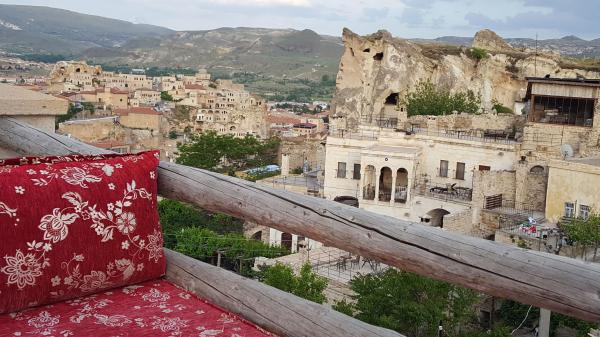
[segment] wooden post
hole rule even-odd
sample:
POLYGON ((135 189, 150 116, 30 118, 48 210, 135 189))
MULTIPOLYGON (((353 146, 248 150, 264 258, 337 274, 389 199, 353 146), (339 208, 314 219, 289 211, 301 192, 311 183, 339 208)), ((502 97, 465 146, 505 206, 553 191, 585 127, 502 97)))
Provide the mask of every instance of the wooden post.
POLYGON ((551 312, 552 311, 542 308, 540 308, 539 330, 539 334, 538 337, 549 337, 550 330, 551 312))
MULTIPOLYGON (((331 201, 270 188, 216 173, 170 163, 160 162, 158 179, 159 192, 162 196, 191 203, 212 212, 220 212, 290 233, 294 233, 404 270, 467 287, 499 297, 510 299, 590 321, 600 322, 600 265, 535 251, 525 250, 514 246, 467 236, 377 214, 331 201)), ((105 153, 105 151, 59 135, 47 133, 10 118, 2 117, 0 121, 0 147, 9 148, 28 155, 83 153, 105 153)))

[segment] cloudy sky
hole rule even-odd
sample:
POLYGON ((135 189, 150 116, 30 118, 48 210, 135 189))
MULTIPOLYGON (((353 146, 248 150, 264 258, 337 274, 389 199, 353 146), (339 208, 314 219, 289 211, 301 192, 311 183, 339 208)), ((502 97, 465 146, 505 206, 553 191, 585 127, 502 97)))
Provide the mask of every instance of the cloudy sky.
POLYGON ((505 37, 535 37, 536 32, 542 38, 552 38, 573 35, 588 39, 600 38, 600 0, 594 0, 300 0, 104 0, 98 1, 64 0, 45 1, 41 0, 30 0, 6 1, 0 0, 0 3, 12 3, 49 6, 136 22, 154 24, 178 30, 196 30, 239 26, 311 29, 324 34, 339 35, 343 27, 347 27, 360 34, 367 34, 383 28, 398 36, 431 38, 446 35, 471 36, 481 28, 491 28, 505 37))

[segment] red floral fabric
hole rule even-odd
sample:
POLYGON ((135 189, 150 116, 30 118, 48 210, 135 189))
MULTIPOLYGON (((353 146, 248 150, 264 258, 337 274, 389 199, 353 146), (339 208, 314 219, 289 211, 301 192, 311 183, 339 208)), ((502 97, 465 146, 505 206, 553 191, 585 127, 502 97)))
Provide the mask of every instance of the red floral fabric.
POLYGON ((0 248, 0 313, 10 312, 27 307, 55 302, 125 285, 157 278, 164 274, 165 266, 162 237, 156 202, 158 153, 153 151, 132 155, 112 155, 23 158, 10 159, 0 162, 0 230, 2 241, 0 248))
POLYGON ((0 336, 52 336, 57 337, 80 336, 189 336, 206 337, 210 336, 239 337, 273 336, 259 328, 163 280, 155 280, 77 299, 0 316, 0 336))

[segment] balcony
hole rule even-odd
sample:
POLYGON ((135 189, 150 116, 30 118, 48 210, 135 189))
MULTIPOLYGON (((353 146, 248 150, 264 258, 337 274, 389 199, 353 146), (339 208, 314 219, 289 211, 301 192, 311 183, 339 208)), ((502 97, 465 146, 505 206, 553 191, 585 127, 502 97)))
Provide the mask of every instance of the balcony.
MULTIPOLYGON (((481 291, 491 295, 510 299, 590 321, 600 322, 600 278, 600 265, 538 252, 527 251, 514 246, 466 236, 366 211, 331 201, 270 188, 216 173, 161 161, 158 171, 158 192, 161 196, 186 202, 213 212, 221 212, 283 231, 308 237, 374 261, 380 261, 390 266, 481 291)), ((307 301, 257 282, 165 249, 167 260, 166 278, 274 333, 285 336, 401 336, 395 332, 358 321, 324 306, 307 301)), ((63 155, 75 153, 107 153, 102 150, 60 135, 50 134, 13 119, 0 117, 0 147, 16 151, 23 155, 63 155)))
POLYGON ((415 186, 414 190, 417 195, 439 199, 445 201, 464 202, 468 202, 472 201, 472 189, 470 188, 456 186, 456 183, 448 184, 437 184, 425 182, 418 182, 415 186))

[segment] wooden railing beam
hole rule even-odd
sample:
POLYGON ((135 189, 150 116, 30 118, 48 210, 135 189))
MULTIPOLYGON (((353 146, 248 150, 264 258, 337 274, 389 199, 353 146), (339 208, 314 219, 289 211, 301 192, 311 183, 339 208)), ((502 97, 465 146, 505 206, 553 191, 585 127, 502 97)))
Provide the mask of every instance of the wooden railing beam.
MULTIPOLYGON (((383 262, 391 266, 467 287, 499 297, 511 299, 590 321, 600 322, 600 265, 545 253, 522 249, 514 246, 462 235, 369 212, 326 200, 270 188, 216 173, 161 161, 159 172, 159 193, 165 197, 184 201, 214 212, 221 212, 283 231, 305 236, 356 254, 383 262)), ((90 153, 90 146, 58 135, 50 135, 14 120, 6 118, 0 121, 0 147, 8 147, 29 154, 51 154, 90 153)))

